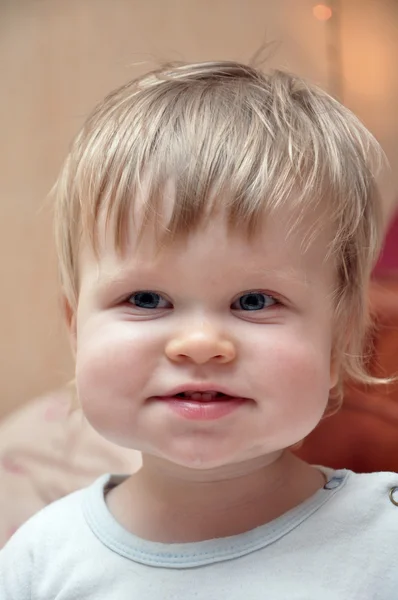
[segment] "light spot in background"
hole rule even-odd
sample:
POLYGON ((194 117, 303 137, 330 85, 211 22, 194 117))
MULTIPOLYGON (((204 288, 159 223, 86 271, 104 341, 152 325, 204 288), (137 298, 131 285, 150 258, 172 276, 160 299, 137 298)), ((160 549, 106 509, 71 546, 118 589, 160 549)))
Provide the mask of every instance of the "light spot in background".
POLYGON ((324 4, 319 4, 313 7, 313 14, 316 19, 320 21, 325 21, 329 20, 332 16, 332 9, 328 6, 324 4))

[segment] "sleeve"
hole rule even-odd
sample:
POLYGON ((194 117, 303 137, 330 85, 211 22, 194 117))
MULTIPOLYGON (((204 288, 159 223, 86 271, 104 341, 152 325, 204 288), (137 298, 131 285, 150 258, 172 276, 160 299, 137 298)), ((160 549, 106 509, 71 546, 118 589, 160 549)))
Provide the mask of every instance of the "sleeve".
POLYGON ((33 600, 32 587, 33 559, 33 553, 29 543, 29 539, 24 530, 24 526, 18 530, 0 552, 0 600, 33 600))

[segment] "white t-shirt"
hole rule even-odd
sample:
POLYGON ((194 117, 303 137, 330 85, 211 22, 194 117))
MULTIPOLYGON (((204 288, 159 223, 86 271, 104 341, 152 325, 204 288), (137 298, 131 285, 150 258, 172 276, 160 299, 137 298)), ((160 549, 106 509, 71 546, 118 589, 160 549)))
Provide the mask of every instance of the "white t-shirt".
POLYGON ((72 494, 48 506, 22 526, 0 553, 0 600, 218 600, 226 598, 230 600, 398 600, 398 507, 393 504, 390 495, 398 501, 398 490, 390 492, 398 483, 398 475, 393 473, 355 474, 348 470, 334 471, 321 468, 328 474, 328 484, 305 502, 277 519, 244 534, 196 543, 168 544, 149 542, 136 537, 121 527, 108 510, 104 498, 106 490, 122 481, 124 476, 103 476, 90 487, 72 494))

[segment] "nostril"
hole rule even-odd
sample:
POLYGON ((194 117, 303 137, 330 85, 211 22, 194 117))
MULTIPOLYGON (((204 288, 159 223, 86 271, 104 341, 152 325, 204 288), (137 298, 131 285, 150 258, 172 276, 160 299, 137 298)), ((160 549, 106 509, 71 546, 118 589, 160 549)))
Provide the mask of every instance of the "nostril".
POLYGON ((218 354, 220 355, 215 355, 213 358, 214 361, 218 363, 224 363, 222 364, 229 362, 233 359, 233 356, 230 356, 226 354, 218 354))

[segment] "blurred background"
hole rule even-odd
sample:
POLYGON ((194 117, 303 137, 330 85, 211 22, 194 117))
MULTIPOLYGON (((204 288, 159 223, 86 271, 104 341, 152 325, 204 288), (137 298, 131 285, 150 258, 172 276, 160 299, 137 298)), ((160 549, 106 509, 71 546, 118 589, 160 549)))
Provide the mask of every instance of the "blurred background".
POLYGON ((289 69, 323 86, 355 111, 381 142, 391 166, 381 182, 386 211, 391 213, 398 197, 398 0, 338 0, 321 3, 308 0, 0 0, 0 52, 2 87, 0 98, 0 245, 1 294, 0 299, 0 418, 32 398, 64 384, 72 377, 73 366, 60 312, 50 207, 46 196, 54 182, 71 140, 91 108, 109 90, 153 66, 155 60, 179 60, 192 61, 214 59, 248 60, 265 40, 277 42, 269 65, 289 69))

